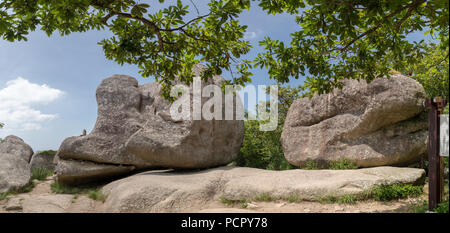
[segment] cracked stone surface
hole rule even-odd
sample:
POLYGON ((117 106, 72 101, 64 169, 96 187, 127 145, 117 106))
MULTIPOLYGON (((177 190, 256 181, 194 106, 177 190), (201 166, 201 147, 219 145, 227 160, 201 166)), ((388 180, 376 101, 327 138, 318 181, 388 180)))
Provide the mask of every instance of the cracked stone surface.
POLYGON ((185 212, 195 207, 206 205, 211 202, 216 202, 223 198, 230 200, 252 199, 262 194, 267 194, 274 197, 286 197, 290 195, 295 195, 304 200, 316 200, 322 197, 331 196, 340 196, 346 194, 355 194, 370 189, 376 185, 387 184, 419 184, 424 181, 425 173, 424 169, 387 167, 368 168, 355 170, 299 170, 273 171, 249 168, 227 166, 200 171, 183 172, 177 171, 153 171, 141 173, 110 183, 103 188, 102 192, 108 196, 103 207, 105 212, 185 212))

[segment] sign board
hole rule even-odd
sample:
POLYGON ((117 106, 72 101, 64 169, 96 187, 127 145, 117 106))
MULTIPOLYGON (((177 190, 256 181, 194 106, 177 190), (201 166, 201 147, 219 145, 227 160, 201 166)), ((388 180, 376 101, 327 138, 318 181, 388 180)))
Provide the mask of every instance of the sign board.
POLYGON ((441 115, 440 116, 440 155, 443 156, 449 156, 449 115, 447 114, 443 114, 441 115))

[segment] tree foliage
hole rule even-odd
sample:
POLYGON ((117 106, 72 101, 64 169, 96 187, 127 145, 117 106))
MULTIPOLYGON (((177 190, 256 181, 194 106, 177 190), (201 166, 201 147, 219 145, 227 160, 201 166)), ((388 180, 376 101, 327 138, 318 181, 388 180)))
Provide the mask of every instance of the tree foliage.
POLYGON ((410 76, 415 79, 422 84, 426 92, 427 96, 433 98, 438 96, 442 97, 448 101, 449 99, 449 52, 448 47, 431 43, 426 45, 425 49, 426 55, 418 63, 408 64, 406 66, 401 72, 410 76))
POLYGON ((281 82, 288 82, 290 78, 297 78, 307 75, 305 86, 313 93, 322 93, 331 91, 334 87, 342 85, 340 80, 344 78, 364 79, 368 81, 387 75, 391 69, 400 70, 408 64, 415 64, 421 61, 425 53, 424 42, 410 42, 407 37, 411 33, 425 31, 434 35, 448 48, 449 14, 449 0, 310 0, 297 1, 289 0, 262 0, 260 4, 267 12, 272 14, 287 13, 298 15, 296 21, 302 29, 291 34, 292 39, 289 44, 266 37, 260 44, 267 50, 257 56, 256 65, 268 68, 270 76, 281 82))
MULTIPOLYGON (((279 86, 278 99, 278 110, 279 108, 278 125, 275 131, 260 131, 260 124, 265 123, 258 120, 249 120, 245 121, 244 141, 239 154, 234 163, 235 165, 240 166, 266 169, 273 170, 283 170, 295 168, 285 160, 280 139, 285 119, 290 106, 300 95, 300 94, 303 89, 300 87, 287 87, 279 86)), ((266 107, 268 107, 270 103, 266 102, 266 107)))
POLYGON ((190 16, 189 6, 180 1, 147 1, 151 4, 133 0, 1 0, 0 5, 0 36, 9 41, 25 40, 29 32, 38 29, 45 31, 49 35, 57 31, 63 36, 75 32, 85 32, 89 30, 107 29, 114 34, 111 38, 105 39, 98 43, 103 47, 106 58, 113 60, 120 64, 128 63, 138 65, 141 73, 144 77, 152 75, 163 84, 165 96, 169 98, 171 82, 177 76, 188 85, 192 81, 193 75, 191 68, 197 63, 206 62, 207 68, 203 75, 205 79, 221 73, 223 69, 229 70, 234 68, 239 76, 234 80, 237 85, 248 81, 250 62, 238 59, 250 49, 250 43, 242 39, 247 26, 239 25, 238 14, 249 7, 249 1, 233 0, 210 0, 208 4, 209 10, 208 14, 190 16), (159 10, 159 3, 169 2, 173 4, 159 10))
POLYGON ((435 36, 448 48, 449 16, 449 0, 262 0, 258 1, 240 0, 208 0, 208 13, 200 14, 186 4, 193 1, 149 1, 144 2, 135 0, 0 0, 0 36, 8 41, 25 40, 28 33, 37 29, 43 30, 49 35, 56 31, 63 35, 91 30, 107 29, 113 33, 113 37, 100 41, 106 57, 120 64, 127 63, 136 64, 144 77, 152 75, 163 84, 165 97, 169 97, 169 89, 172 82, 177 76, 187 84, 191 83, 193 76, 191 69, 195 63, 203 63, 208 67, 202 76, 206 79, 225 70, 232 71, 233 77, 228 83, 243 84, 250 81, 250 67, 266 67, 270 77, 284 84, 291 79, 307 75, 305 85, 311 93, 324 93, 342 85, 340 80, 344 78, 364 79, 369 81, 387 75, 390 70, 403 70, 407 65, 418 64, 424 56, 426 48, 424 42, 412 42, 406 37, 412 33, 425 31, 435 36), (301 30, 291 33, 291 42, 285 43, 268 37, 259 43, 265 50, 252 60, 241 59, 251 49, 250 42, 243 40, 247 26, 241 25, 238 19, 240 13, 251 7, 256 7, 260 7, 269 14, 280 14, 285 13, 295 15, 301 30), (172 5, 160 7, 157 2, 164 2, 172 5))

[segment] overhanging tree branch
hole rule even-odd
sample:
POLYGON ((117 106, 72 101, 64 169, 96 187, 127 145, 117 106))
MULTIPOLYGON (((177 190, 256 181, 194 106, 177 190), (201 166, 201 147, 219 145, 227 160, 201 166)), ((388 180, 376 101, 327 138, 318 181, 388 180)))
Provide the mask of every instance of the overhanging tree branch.
MULTIPOLYGON (((380 23, 360 35, 356 38, 351 41, 345 46, 341 49, 339 50, 344 51, 346 51, 348 47, 349 47, 357 41, 362 38, 374 32, 380 28, 386 20, 393 17, 401 12, 406 9, 410 9, 409 10, 406 16, 408 17, 412 14, 412 9, 416 9, 419 5, 425 2, 427 0, 417 0, 409 4, 404 6, 394 11, 388 15, 383 18, 380 23)), ((404 16, 404 19, 400 20, 398 24, 398 26, 400 26, 406 18, 404 16)))

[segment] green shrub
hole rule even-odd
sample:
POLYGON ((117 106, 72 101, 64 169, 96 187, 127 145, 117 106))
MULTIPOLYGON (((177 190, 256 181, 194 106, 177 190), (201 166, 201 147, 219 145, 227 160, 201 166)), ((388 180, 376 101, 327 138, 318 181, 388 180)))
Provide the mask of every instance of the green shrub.
POLYGON ((438 205, 438 206, 434 211, 434 212, 439 213, 449 213, 449 200, 442 202, 438 205))
POLYGON ((297 195, 292 194, 290 195, 285 198, 282 199, 286 200, 291 203, 298 203, 302 201, 302 198, 301 198, 297 195))
POLYGON ((261 194, 260 195, 255 197, 254 200, 259 201, 267 202, 276 200, 279 198, 274 197, 269 194, 265 193, 261 194))
POLYGON ((260 125, 264 123, 262 120, 248 120, 243 123, 245 127, 243 144, 237 157, 232 164, 237 166, 258 168, 272 170, 285 170, 297 168, 289 163, 285 159, 280 139, 285 119, 290 106, 294 100, 300 97, 301 87, 297 87, 293 88, 289 87, 279 86, 278 93, 279 98, 278 109, 279 111, 277 128, 273 131, 260 131, 260 125))
POLYGON ((8 192, 3 192, 5 193, 0 193, 0 201, 2 201, 7 199, 10 193, 8 192))
POLYGON ((96 189, 98 190, 92 190, 88 192, 88 197, 91 199, 104 202, 106 200, 107 196, 102 193, 100 189, 96 189))
POLYGON ((332 203, 353 204, 359 201, 363 201, 372 199, 378 201, 388 201, 407 198, 420 196, 423 192, 423 186, 416 186, 408 184, 396 184, 394 185, 384 185, 376 186, 366 191, 356 194, 348 194, 341 196, 328 196, 320 198, 318 202, 327 203, 332 203))
POLYGON ((357 195, 353 195, 350 194, 342 196, 337 199, 337 203, 346 204, 352 204, 356 203, 359 199, 357 195))
POLYGON ((38 167, 32 169, 32 180, 36 179, 39 180, 44 180, 48 177, 53 175, 53 173, 44 168, 38 167))
POLYGON ((35 186, 36 185, 32 182, 29 183, 23 187, 20 188, 15 191, 15 193, 27 193, 31 191, 32 191, 35 186))
POLYGON ((372 198, 378 201, 388 201, 406 198, 409 197, 415 197, 420 196, 423 192, 423 187, 421 186, 415 186, 407 184, 408 185, 399 185, 395 184, 397 185, 384 185, 378 186, 374 188, 371 191, 372 198))
POLYGON ((300 166, 301 169, 310 170, 318 170, 324 168, 321 166, 316 162, 312 160, 307 160, 304 165, 300 166))
POLYGON ((52 192, 59 194, 79 194, 83 192, 85 190, 82 188, 76 187, 63 184, 58 182, 55 182, 51 184, 51 188, 52 192))
POLYGON ((310 170, 316 170, 325 169, 338 170, 357 169, 358 167, 357 165, 351 162, 348 159, 344 158, 343 159, 339 159, 335 161, 331 161, 327 163, 325 162, 320 163, 313 160, 307 160, 304 165, 300 166, 301 169, 310 170))
POLYGON ((285 170, 295 168, 285 160, 280 140, 281 133, 281 129, 280 125, 275 131, 260 131, 259 127, 261 123, 255 120, 244 121, 245 128, 243 144, 237 157, 232 164, 243 167, 248 167, 272 170, 285 170))
POLYGON ((357 165, 349 161, 349 160, 345 158, 334 161, 329 162, 328 167, 328 169, 337 170, 338 170, 357 169, 358 167, 357 165))
POLYGON ((236 204, 242 204, 247 202, 248 201, 244 199, 236 200, 232 200, 221 197, 220 200, 220 202, 227 205, 228 206, 234 206, 236 204))
MULTIPOLYGON (((428 202, 425 200, 419 203, 413 204, 410 210, 410 212, 417 213, 426 213, 428 210, 428 202)), ((445 201, 440 203, 437 208, 433 210, 433 212, 438 213, 449 213, 449 201, 447 200, 445 201)))
POLYGON ((46 151, 42 151, 37 154, 42 155, 47 155, 51 156, 49 155, 53 156, 56 155, 57 151, 53 150, 44 150, 46 151))
POLYGON ((0 193, 0 201, 7 199, 9 195, 13 195, 23 193, 27 193, 31 191, 32 191, 35 186, 36 185, 32 182, 29 182, 28 184, 22 187, 15 190, 7 191, 9 192, 0 193))

